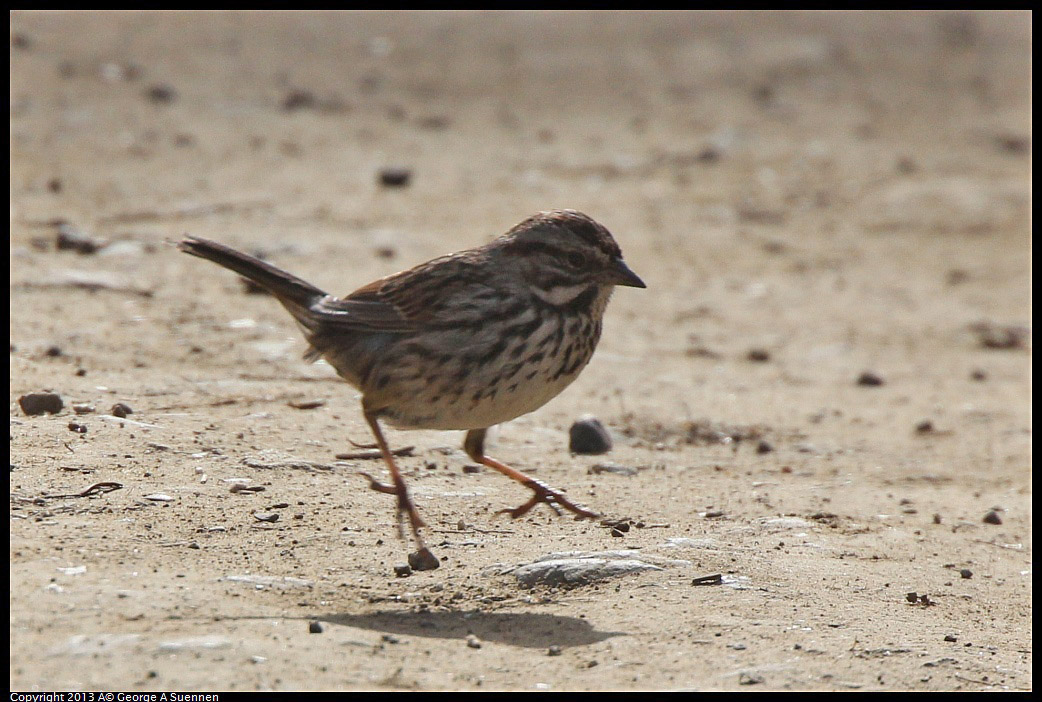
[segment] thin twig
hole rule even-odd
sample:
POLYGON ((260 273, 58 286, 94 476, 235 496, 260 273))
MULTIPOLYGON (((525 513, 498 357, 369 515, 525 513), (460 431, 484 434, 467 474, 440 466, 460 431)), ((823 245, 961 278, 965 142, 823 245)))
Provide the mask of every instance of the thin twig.
POLYGON ((118 490, 124 488, 121 483, 109 481, 105 481, 94 484, 79 493, 55 495, 43 495, 42 497, 46 499, 59 499, 88 497, 95 494, 101 494, 118 490))
MULTIPOLYGON (((336 454, 334 457, 340 460, 375 460, 383 457, 379 450, 364 450, 362 451, 336 454)), ((412 456, 415 448, 413 445, 391 450, 392 455, 398 457, 407 456, 412 456)))

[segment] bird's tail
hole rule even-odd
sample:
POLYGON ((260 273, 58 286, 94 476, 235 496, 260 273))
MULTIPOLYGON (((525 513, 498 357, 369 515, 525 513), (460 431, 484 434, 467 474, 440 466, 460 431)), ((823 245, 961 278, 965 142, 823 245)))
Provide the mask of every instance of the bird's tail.
POLYGON ((313 327, 315 315, 310 308, 313 303, 326 295, 324 291, 291 274, 261 260, 216 242, 195 236, 187 236, 178 243, 178 248, 183 252, 206 259, 231 270, 257 284, 275 296, 305 329, 313 327))

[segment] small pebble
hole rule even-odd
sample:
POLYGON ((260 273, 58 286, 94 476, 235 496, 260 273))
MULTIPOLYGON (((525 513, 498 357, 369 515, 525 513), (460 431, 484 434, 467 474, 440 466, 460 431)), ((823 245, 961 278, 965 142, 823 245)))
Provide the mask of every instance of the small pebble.
POLYGON ((315 620, 309 621, 309 626, 308 631, 312 634, 316 634, 323 633, 324 629, 324 626, 322 622, 315 620))
POLYGON ((411 169, 400 167, 388 167, 382 169, 379 173, 379 183, 386 187, 405 187, 410 184, 412 173, 411 169))
POLYGON ((11 37, 11 45, 15 48, 27 51, 33 47, 34 42, 31 36, 22 32, 15 32, 11 37))
POLYGON ((94 407, 88 404, 73 404, 72 408, 76 415, 80 415, 92 413, 96 410, 94 407))
POLYGON ((760 440, 757 445, 756 450, 757 454, 764 454, 769 453, 774 451, 773 445, 769 442, 765 440, 760 440))
POLYGON ((418 551, 409 554, 408 559, 409 564, 413 570, 420 571, 432 570, 436 569, 440 566, 440 562, 436 556, 428 549, 425 547, 418 551))
POLYGON ((973 574, 972 570, 966 569, 960 569, 960 575, 962 579, 968 579, 972 578, 973 574))
POLYGON ((944 641, 949 642, 957 642, 958 640, 956 636, 952 634, 948 634, 944 636, 944 641))
POLYGON ((76 422, 69 422, 68 429, 73 432, 83 434, 87 433, 88 429, 86 425, 80 424, 76 422))
POLYGON ((633 467, 604 463, 599 463, 591 467, 588 472, 592 474, 611 473, 619 475, 632 476, 638 474, 638 469, 633 467))
POLYGON ((110 411, 111 415, 121 418, 126 418, 128 415, 133 414, 133 409, 125 403, 121 402, 113 405, 110 411))
POLYGON ((61 411, 64 405, 61 397, 56 393, 45 392, 41 393, 31 393, 21 396, 18 401, 21 408, 26 415, 37 415, 45 413, 50 413, 55 414, 61 411))
POLYGON ((550 656, 558 656, 562 654, 563 650, 561 646, 557 645, 552 645, 548 648, 547 655, 550 656))
POLYGON ((468 647, 475 649, 479 649, 482 647, 482 643, 476 635, 472 634, 468 634, 466 637, 466 643, 468 647))
POLYGON ((410 565, 406 564, 400 564, 394 566, 394 572, 397 577, 402 578, 410 576, 412 573, 412 569, 410 565))
POLYGON ((764 349, 759 348, 755 348, 748 351, 747 356, 747 360, 754 362, 766 362, 770 360, 770 352, 764 349))
POLYGON ((473 474, 481 472, 481 466, 473 464, 465 464, 462 468, 462 472, 469 474, 473 474))
POLYGON ((321 407, 325 404, 325 400, 314 400, 291 401, 287 404, 293 408, 304 410, 314 409, 321 407))
POLYGON ((276 512, 266 513, 262 513, 258 512, 253 514, 254 518, 259 521, 273 523, 279 521, 280 517, 280 514, 276 512))
POLYGON ((291 111, 303 109, 313 109, 317 104, 317 100, 314 94, 309 91, 301 89, 296 89, 287 94, 282 103, 282 109, 285 111, 291 111))
POLYGON ((869 371, 865 371, 857 378, 857 386, 873 387, 882 386, 885 382, 883 378, 877 374, 869 371))
POLYGON ((155 104, 169 104, 175 101, 177 97, 177 92, 173 87, 167 84, 156 84, 151 86, 146 90, 145 94, 148 100, 155 104))
POLYGON ((985 515, 983 519, 984 523, 996 525, 1001 525, 1003 522, 999 514, 996 510, 991 510, 985 515))
POLYGON ((63 224, 59 228, 56 238, 56 248, 59 250, 71 250, 82 255, 90 255, 95 253, 106 245, 105 241, 93 238, 81 231, 67 224, 63 224))
POLYGON ((574 422, 569 431, 569 450, 573 453, 578 454, 595 455, 607 453, 612 447, 612 441, 609 433, 600 421, 592 417, 587 417, 574 422))

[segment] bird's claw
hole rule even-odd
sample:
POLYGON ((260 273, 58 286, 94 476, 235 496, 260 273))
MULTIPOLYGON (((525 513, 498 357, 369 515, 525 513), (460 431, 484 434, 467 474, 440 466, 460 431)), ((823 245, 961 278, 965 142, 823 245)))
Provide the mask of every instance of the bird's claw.
POLYGON ((533 480, 524 484, 535 493, 528 501, 518 507, 499 510, 496 514, 507 514, 516 519, 526 514, 537 505, 541 503, 547 504, 558 516, 562 516, 561 507, 575 514, 577 520, 596 518, 600 515, 572 502, 560 492, 537 480, 533 480))

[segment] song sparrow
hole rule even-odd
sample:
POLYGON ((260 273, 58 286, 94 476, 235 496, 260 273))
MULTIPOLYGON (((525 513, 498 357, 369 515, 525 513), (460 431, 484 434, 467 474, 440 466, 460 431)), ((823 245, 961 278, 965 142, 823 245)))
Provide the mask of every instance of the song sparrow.
POLYGON ((645 287, 641 279, 624 264, 620 249, 607 229, 586 215, 572 210, 557 210, 534 215, 486 245, 444 256, 369 284, 340 299, 272 265, 215 242, 189 235, 178 244, 181 250, 231 269, 269 291, 294 316, 310 345, 305 359, 325 358, 347 382, 362 391, 362 410, 391 476, 392 485, 386 485, 365 474, 374 490, 396 495, 399 527, 406 513, 419 550, 409 558, 415 569, 432 569, 440 565, 423 540, 419 529, 424 526, 377 422, 382 419, 402 428, 466 430, 464 449, 473 460, 500 472, 530 488, 535 494, 521 506, 502 511, 519 518, 541 502, 573 512, 578 519, 598 516, 553 488, 484 454, 486 429, 539 408, 571 383, 591 358, 601 332, 601 320, 614 285, 645 287))

